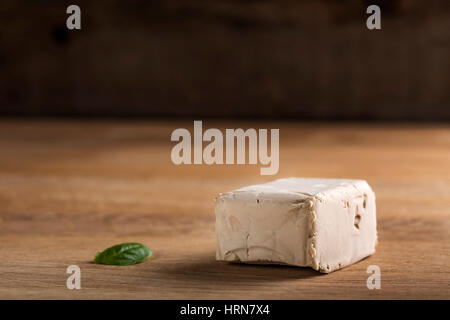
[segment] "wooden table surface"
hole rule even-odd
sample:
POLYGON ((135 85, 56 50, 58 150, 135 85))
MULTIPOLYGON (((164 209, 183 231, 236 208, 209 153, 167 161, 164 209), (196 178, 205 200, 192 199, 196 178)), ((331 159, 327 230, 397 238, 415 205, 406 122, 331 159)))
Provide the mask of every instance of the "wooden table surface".
POLYGON ((377 299, 418 298, 450 299, 450 126, 337 124, 280 122, 230 122, 204 121, 203 128, 280 128, 280 170, 276 176, 260 176, 258 166, 246 165, 211 166, 203 165, 173 165, 170 159, 170 152, 174 144, 169 140, 173 129, 183 127, 193 131, 193 121, 87 121, 13 120, 0 120, 0 299, 7 299, 269 299, 362 298, 377 299), (212 199, 217 193, 252 184, 289 176, 362 178, 367 180, 376 191, 379 240, 376 254, 358 263, 333 273, 324 275, 307 268, 242 265, 216 262, 213 203, 212 199), (155 251, 153 257, 142 264, 126 267, 96 265, 92 263, 95 253, 111 245, 127 241, 142 242, 155 251), (74 264, 81 268, 81 290, 67 290, 66 285, 66 267, 74 264), (378 265, 381 269, 381 290, 368 290, 366 269, 369 265, 378 265))

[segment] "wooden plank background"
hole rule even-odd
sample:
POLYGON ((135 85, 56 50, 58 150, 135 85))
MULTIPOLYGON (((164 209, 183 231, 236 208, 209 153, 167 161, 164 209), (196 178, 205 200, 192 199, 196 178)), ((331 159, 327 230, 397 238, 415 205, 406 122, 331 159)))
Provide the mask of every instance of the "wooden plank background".
POLYGON ((192 122, 143 121, 127 122, 101 121, 37 121, 1 120, 0 129, 0 299, 55 299, 219 299, 223 298, 254 299, 368 298, 372 299, 449 298, 450 278, 450 130, 448 126, 378 125, 283 122, 228 122, 204 121, 204 127, 231 128, 280 128, 280 172, 275 176, 260 176, 258 166, 174 166, 170 160, 170 134, 175 128, 184 127, 192 130, 192 122), (216 262, 213 203, 212 199, 217 193, 246 185, 289 176, 364 178, 371 184, 377 194, 379 242, 376 254, 343 270, 324 275, 310 269, 274 266, 254 266, 216 262), (122 267, 96 265, 92 263, 95 253, 111 245, 126 241, 140 241, 154 250, 153 258, 139 265, 122 267), (72 264, 80 265, 82 290, 66 290, 66 267, 72 264), (379 265, 382 273, 382 290, 367 290, 368 265, 379 265))
POLYGON ((0 8, 0 114, 16 115, 185 116, 196 115, 218 117, 295 117, 303 119, 433 120, 437 121, 450 120, 450 1, 446 0, 246 0, 127 0, 77 0, 82 12, 82 30, 69 32, 66 27, 66 8, 72 2, 48 0, 1 0, 0 8), (369 31, 366 27, 366 6, 377 3, 382 11, 382 31, 369 31))

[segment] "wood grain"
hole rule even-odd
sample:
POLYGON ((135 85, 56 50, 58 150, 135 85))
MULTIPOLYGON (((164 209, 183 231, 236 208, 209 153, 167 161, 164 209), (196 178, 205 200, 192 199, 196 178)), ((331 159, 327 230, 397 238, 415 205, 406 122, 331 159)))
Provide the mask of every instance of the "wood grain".
POLYGON ((259 176, 259 166, 242 165, 226 166, 174 166, 170 160, 170 134, 175 128, 184 127, 192 131, 192 121, 142 121, 126 122, 104 121, 37 121, 1 120, 0 129, 0 299, 215 299, 229 298, 246 299, 326 299, 359 298, 379 299, 450 298, 450 130, 449 126, 380 125, 273 122, 228 122, 204 121, 204 127, 231 128, 280 128, 280 172, 275 176, 259 176), (246 185, 290 176, 366 178, 377 194, 379 244, 375 255, 342 270, 326 275, 304 268, 241 265, 216 262, 214 258, 215 246, 213 198, 217 193, 246 185), (125 241, 140 241, 154 250, 154 256, 143 264, 127 267, 102 266, 91 263, 95 253, 111 245, 125 241), (81 290, 66 290, 66 267, 72 264, 79 265, 82 271, 81 290), (382 290, 368 290, 366 267, 379 264, 382 274, 382 290))
POLYGON ((68 3, 64 1, 2 0, 0 4, 0 115, 114 116, 158 116, 265 117, 327 119, 421 121, 450 121, 450 2, 446 0, 423 1, 417 0, 258 0, 158 0, 106 1, 76 0, 82 11, 81 30, 69 31, 66 27, 66 10, 68 3), (378 4, 382 12, 382 30, 372 31, 366 28, 366 9, 371 4, 378 4))

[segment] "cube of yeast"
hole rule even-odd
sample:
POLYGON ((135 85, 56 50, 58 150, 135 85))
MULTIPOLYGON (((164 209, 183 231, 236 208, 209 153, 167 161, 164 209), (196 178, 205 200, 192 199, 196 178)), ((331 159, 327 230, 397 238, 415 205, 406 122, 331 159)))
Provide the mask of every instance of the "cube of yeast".
POLYGON ((296 266, 308 266, 321 272, 328 273, 352 264, 374 253, 377 240, 375 194, 365 180, 294 178, 286 178, 263 184, 246 187, 217 195, 215 205, 217 246, 215 259, 223 261, 237 261, 251 263, 263 263, 284 264, 296 266))

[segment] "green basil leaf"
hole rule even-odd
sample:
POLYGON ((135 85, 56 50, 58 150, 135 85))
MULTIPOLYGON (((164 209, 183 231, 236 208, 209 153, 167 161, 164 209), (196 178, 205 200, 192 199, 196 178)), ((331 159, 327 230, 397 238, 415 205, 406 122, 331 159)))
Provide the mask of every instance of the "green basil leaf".
POLYGON ((122 266, 130 265, 142 262, 150 256, 153 252, 147 247, 139 243, 123 243, 111 247, 103 251, 96 254, 94 261, 97 264, 115 265, 122 266))

